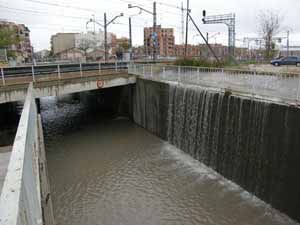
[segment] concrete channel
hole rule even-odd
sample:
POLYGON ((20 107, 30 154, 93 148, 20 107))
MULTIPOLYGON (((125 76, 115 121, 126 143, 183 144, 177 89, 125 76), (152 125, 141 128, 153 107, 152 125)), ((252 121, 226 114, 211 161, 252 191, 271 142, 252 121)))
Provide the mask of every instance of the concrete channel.
MULTIPOLYGON (((158 144, 168 145, 167 149, 178 153, 179 149, 199 162, 205 164, 205 170, 214 171, 205 173, 217 174, 218 179, 226 183, 232 181, 245 190, 275 208, 275 216, 281 217, 279 224, 298 224, 300 212, 300 183, 298 177, 300 155, 298 151, 300 147, 299 129, 300 125, 300 110, 298 106, 283 101, 267 100, 220 88, 212 88, 165 80, 160 81, 135 74, 117 77, 107 77, 100 89, 107 90, 102 92, 101 98, 106 99, 104 103, 136 124, 156 136, 153 140, 158 144), (279 212, 288 215, 291 219, 284 215, 279 212)), ((11 154, 6 148, 0 154, 0 163, 10 157, 8 167, 3 163, 0 171, 3 175, 7 171, 0 199, 0 225, 50 225, 55 224, 51 192, 46 158, 41 116, 38 112, 35 99, 47 96, 57 96, 75 93, 99 90, 98 78, 87 78, 64 82, 30 85, 27 91, 24 107, 11 154)), ((1 102, 20 100, 24 97, 24 86, 13 93, 0 94, 1 102)), ((138 131, 130 126, 125 122, 119 122, 134 133, 138 131)), ((106 153, 108 157, 116 157, 116 151, 113 156, 106 153)), ((127 152, 124 157, 128 157, 132 152, 127 152)), ((167 224, 177 224, 169 220, 167 224)), ((99 195, 94 193, 95 199, 99 195)), ((148 136, 145 132, 142 137, 148 136)), ((162 156, 160 152, 156 157, 162 156)), ((108 145, 105 141, 103 146, 108 145)), ((259 224, 255 222, 248 224, 259 224)))

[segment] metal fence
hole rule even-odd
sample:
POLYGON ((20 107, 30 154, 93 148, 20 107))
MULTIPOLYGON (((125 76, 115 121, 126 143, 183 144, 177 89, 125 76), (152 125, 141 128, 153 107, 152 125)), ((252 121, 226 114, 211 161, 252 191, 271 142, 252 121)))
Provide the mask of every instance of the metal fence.
POLYGON ((116 62, 110 63, 103 63, 99 62, 95 63, 88 63, 68 64, 46 65, 33 66, 28 66, 8 67, 0 68, 0 73, 2 81, 3 86, 9 83, 10 80, 15 79, 13 80, 20 79, 21 81, 34 82, 39 81, 39 79, 46 79, 44 78, 53 79, 60 79, 68 77, 70 75, 76 75, 76 77, 82 77, 86 75, 92 74, 101 75, 104 71, 119 72, 122 70, 127 69, 127 62, 116 62))
POLYGON ((39 151, 37 112, 36 106, 34 100, 32 84, 28 87, 28 92, 19 124, 11 155, 4 184, 2 190, 0 200, 0 225, 40 225, 43 223, 42 216, 41 201, 39 167, 38 161, 39 151))
POLYGON ((180 84, 186 84, 206 86, 225 89, 251 95, 258 97, 267 97, 276 100, 281 100, 293 103, 300 103, 300 74, 282 73, 276 73, 262 72, 238 70, 233 69, 215 68, 193 67, 176 66, 170 65, 130 64, 127 71, 131 74, 138 75, 148 79, 171 82, 176 82, 180 84))

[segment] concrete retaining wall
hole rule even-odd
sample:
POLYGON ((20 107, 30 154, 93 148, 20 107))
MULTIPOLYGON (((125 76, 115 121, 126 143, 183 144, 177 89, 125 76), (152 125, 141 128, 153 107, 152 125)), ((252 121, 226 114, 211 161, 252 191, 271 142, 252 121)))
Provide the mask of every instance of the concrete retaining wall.
POLYGON ((9 164, 0 199, 0 225, 39 225, 43 224, 42 214, 40 182, 39 163, 39 147, 37 112, 34 100, 32 85, 29 85, 28 92, 19 124, 13 147, 9 164))
POLYGON ((300 164, 300 138, 299 134, 300 126, 300 109, 274 103, 255 100, 194 86, 179 86, 142 79, 138 79, 134 93, 134 121, 155 134, 191 155, 242 187, 296 220, 300 221, 300 182, 299 178, 300 164))

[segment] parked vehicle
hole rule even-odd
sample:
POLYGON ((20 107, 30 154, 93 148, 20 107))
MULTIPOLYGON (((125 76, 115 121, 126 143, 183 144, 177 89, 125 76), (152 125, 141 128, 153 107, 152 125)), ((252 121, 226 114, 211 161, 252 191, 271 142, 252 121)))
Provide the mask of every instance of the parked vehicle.
POLYGON ((272 60, 270 63, 275 66, 288 65, 295 65, 300 67, 300 57, 294 56, 287 56, 289 57, 285 57, 277 59, 272 60))

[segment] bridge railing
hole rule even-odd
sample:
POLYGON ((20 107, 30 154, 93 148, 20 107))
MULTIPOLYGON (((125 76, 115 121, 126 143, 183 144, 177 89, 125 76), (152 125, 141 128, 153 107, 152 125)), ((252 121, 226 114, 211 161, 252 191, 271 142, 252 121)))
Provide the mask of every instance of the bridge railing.
POLYGON ((141 76, 145 78, 149 79, 195 85, 214 87, 239 92, 253 96, 261 97, 261 96, 270 98, 276 100, 282 100, 294 104, 300 104, 300 74, 284 73, 275 73, 251 71, 221 68, 190 67, 169 65, 130 64, 128 70, 129 73, 141 76))
POLYGON ((125 69, 127 70, 127 62, 119 62, 115 62, 105 63, 100 62, 90 63, 66 64, 48 65, 28 66, 14 67, 0 68, 0 73, 2 81, 0 85, 4 86, 10 84, 23 83, 27 83, 34 82, 42 80, 55 80, 59 79, 89 76, 99 75, 110 72, 119 72, 125 69))
POLYGON ((38 160, 39 154, 39 149, 37 110, 34 100, 32 84, 30 84, 17 131, 8 167, 6 176, 0 198, 0 225, 40 225, 43 223, 42 216, 41 201, 39 164, 38 160))

